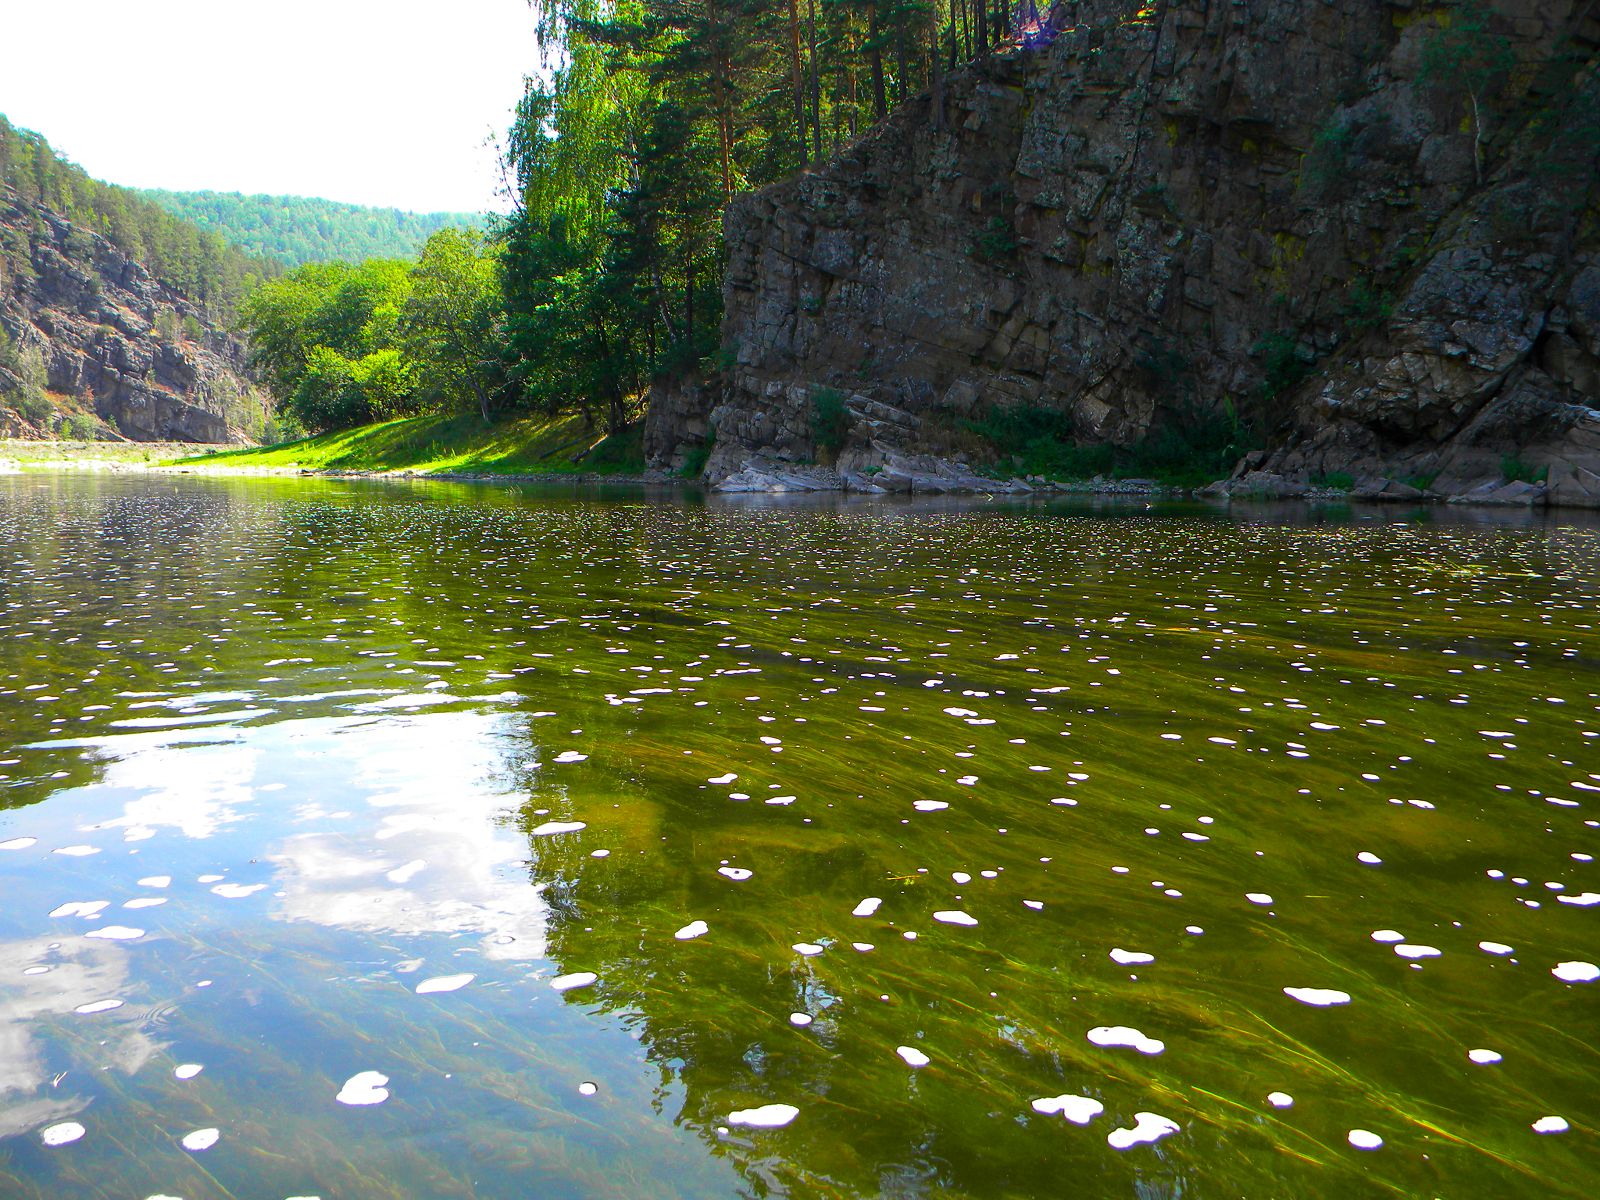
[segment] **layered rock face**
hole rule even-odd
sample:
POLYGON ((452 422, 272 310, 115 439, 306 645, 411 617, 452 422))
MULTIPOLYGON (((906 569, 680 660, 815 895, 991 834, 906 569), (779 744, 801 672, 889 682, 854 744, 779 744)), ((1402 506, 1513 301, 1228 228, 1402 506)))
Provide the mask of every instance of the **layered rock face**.
MULTIPOLYGON (((207 326, 201 309, 102 238, 50 210, 21 201, 12 191, 0 190, 0 232, 8 252, 0 261, 0 322, 15 356, 37 349, 42 356, 48 390, 90 408, 122 436, 135 441, 225 442, 231 439, 224 408, 227 399, 240 397, 247 389, 246 348, 240 339, 207 326)), ((50 436, 52 430, 10 412, 7 436, 50 436)), ((0 394, 14 394, 23 385, 17 371, 0 362, 0 394)))
POLYGON ((948 78, 939 114, 928 97, 907 106, 825 168, 737 200, 728 212, 724 375, 704 387, 658 395, 647 430, 647 452, 668 466, 714 435, 708 479, 829 457, 815 436, 818 396, 845 401, 848 428, 835 464, 845 482, 904 476, 915 455, 960 456, 962 421, 996 405, 1063 411, 1082 441, 1128 445, 1198 411, 1252 417, 1272 447, 1247 461, 1248 487, 1294 484, 1345 471, 1375 490, 1465 492, 1547 470, 1534 493, 1569 503, 1600 503, 1600 242, 1596 198, 1600 146, 1599 15, 1578 0, 1488 4, 1486 38, 1445 40, 1451 11, 1400 0, 1338 5, 1317 0, 1179 0, 1143 4, 1090 0, 1057 7, 1052 46, 1008 51, 948 78), (1440 70, 1441 49, 1489 57, 1486 71, 1440 70))

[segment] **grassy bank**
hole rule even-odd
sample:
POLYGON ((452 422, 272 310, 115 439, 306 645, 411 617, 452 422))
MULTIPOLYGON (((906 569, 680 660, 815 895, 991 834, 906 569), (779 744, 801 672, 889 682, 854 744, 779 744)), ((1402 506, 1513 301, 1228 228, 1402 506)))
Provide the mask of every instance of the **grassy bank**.
POLYGON ((184 454, 192 454, 202 447, 192 443, 160 442, 6 439, 0 439, 0 462, 8 462, 26 466, 56 466, 92 462, 140 466, 155 465, 184 454))
POLYGON ((640 427, 609 438, 578 415, 509 417, 488 426, 474 413, 400 419, 266 447, 217 451, 178 460, 181 464, 247 468, 266 467, 357 471, 513 475, 597 473, 608 474, 638 473, 644 469, 640 427))

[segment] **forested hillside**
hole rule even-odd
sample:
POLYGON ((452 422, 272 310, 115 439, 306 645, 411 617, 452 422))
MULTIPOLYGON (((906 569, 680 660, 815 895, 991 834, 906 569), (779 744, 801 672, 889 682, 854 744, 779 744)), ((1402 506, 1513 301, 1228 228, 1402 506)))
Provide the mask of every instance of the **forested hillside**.
MULTIPOLYGON (((240 251, 221 236, 175 216, 129 189, 95 180, 80 167, 60 157, 40 134, 15 127, 0 115, 0 183, 12 189, 23 204, 37 205, 66 219, 81 232, 99 234, 128 257, 144 264, 161 283, 169 285, 200 306, 209 319, 229 320, 240 298, 261 280, 282 272, 278 264, 240 251)), ((13 271, 23 269, 31 251, 14 228, 0 245, 0 256, 13 271)))
POLYGON ((217 234, 250 253, 269 257, 289 267, 315 262, 340 261, 358 262, 367 258, 414 258, 430 235, 447 226, 472 226, 483 219, 475 214, 447 213, 418 214, 391 208, 372 208, 313 198, 213 192, 177 192, 147 188, 138 194, 168 211, 217 234))

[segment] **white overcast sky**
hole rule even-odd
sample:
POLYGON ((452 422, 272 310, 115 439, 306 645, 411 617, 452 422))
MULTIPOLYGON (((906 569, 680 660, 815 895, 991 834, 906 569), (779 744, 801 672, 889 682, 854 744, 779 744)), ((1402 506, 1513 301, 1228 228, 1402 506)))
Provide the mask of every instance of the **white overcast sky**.
POLYGON ((419 211, 480 211, 499 207, 495 155, 484 143, 492 131, 503 138, 525 76, 538 70, 532 11, 523 0, 15 0, 0 0, 0 111, 15 125, 35 130, 95 177, 127 186, 300 195, 419 211))

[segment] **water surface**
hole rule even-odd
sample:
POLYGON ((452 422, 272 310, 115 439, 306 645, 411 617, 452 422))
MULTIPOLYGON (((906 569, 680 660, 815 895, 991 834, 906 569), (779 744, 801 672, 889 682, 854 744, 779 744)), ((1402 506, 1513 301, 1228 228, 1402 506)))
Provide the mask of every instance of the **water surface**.
POLYGON ((62 476, 0 478, 0 1195, 23 1197, 1002 1196, 1591 1195, 1600 1189, 1600 983, 1585 982, 1600 958, 1598 637, 1600 538, 1590 527, 1466 523, 1444 513, 1314 514, 1279 520, 1193 509, 727 504, 432 485, 62 476))

